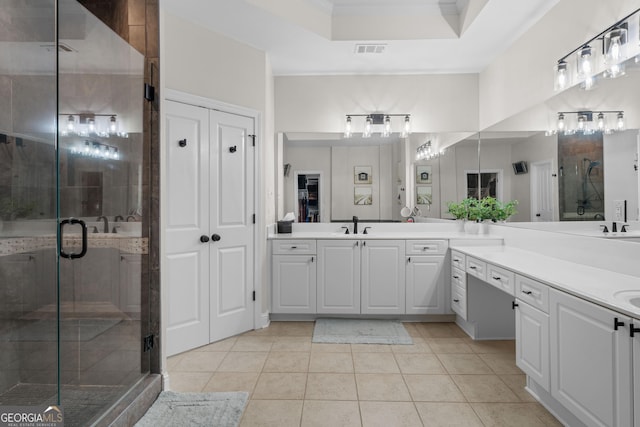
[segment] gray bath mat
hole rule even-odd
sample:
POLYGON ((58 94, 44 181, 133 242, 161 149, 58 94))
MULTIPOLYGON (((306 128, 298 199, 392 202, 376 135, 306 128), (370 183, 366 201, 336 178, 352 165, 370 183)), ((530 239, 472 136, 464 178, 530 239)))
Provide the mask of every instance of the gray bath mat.
POLYGON ((368 344, 413 344, 412 340, 401 322, 397 320, 342 319, 316 319, 313 337, 312 341, 318 343, 345 343, 368 344))
POLYGON ((172 427, 187 426, 192 427, 207 426, 234 427, 238 426, 248 398, 248 392, 227 392, 221 393, 217 392, 205 393, 180 393, 169 391, 163 391, 151 407, 135 426, 140 427, 172 427))

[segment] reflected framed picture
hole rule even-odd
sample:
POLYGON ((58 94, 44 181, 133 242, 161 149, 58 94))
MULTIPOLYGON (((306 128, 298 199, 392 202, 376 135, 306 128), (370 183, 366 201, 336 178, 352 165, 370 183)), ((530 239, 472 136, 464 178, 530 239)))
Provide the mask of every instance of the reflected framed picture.
POLYGON ((430 165, 416 165, 416 184, 432 184, 432 176, 431 171, 432 169, 430 165))
POLYGON ((432 186, 416 186, 416 205, 428 205, 432 204, 432 186))
POLYGON ((354 205, 372 205, 372 187, 354 187, 354 205))
POLYGON ((372 184, 372 166, 354 166, 354 184, 372 184))

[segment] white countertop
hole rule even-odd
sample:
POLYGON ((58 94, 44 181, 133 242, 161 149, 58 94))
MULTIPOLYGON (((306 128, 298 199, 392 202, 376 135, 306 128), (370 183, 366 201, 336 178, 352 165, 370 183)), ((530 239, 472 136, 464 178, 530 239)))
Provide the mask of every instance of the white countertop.
POLYGON ((451 249, 456 250, 465 254, 529 277, 544 283, 552 287, 635 318, 640 320, 640 308, 636 307, 617 295, 631 291, 636 291, 640 297, 640 278, 611 271, 604 269, 562 260, 537 253, 507 246, 467 246, 457 245, 452 241, 451 249))
POLYGON ((496 235, 482 234, 468 234, 463 232, 445 231, 385 232, 379 232, 367 234, 357 233, 359 234, 346 234, 338 232, 325 232, 301 231, 290 233, 268 233, 268 239, 349 239, 353 240, 366 239, 394 239, 401 240, 418 239, 423 240, 423 239, 472 240, 501 239, 501 237, 496 235))

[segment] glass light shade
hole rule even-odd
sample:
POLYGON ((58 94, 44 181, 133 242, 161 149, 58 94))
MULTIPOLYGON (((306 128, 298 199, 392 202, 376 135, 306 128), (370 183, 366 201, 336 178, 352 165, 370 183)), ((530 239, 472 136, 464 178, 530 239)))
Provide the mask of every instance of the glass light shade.
POLYGON ((115 116, 111 116, 109 120, 109 132, 111 133, 115 133, 117 129, 117 125, 116 118, 115 116))
POLYGON ((345 124, 345 128, 344 137, 346 138, 350 138, 352 135, 352 120, 350 116, 347 116, 345 124))
POLYGON ((387 115, 384 120, 384 128, 382 134, 383 137, 389 137, 391 133, 391 123, 390 116, 387 115))
POLYGON ((625 130, 625 123, 624 116, 623 112, 619 112, 617 116, 616 127, 618 131, 622 131, 625 130))
POLYGON ((95 119, 91 118, 89 118, 88 121, 88 127, 90 132, 95 132, 95 119))
POLYGON ((371 136, 372 128, 373 121, 371 116, 367 116, 365 123, 365 126, 364 131, 362 135, 363 138, 368 138, 371 136))
POLYGON ((560 113, 558 116, 557 126, 557 130, 560 132, 564 131, 565 129, 565 119, 564 114, 560 113))
POLYGON ((605 64, 609 65, 618 64, 626 59, 627 59, 627 28, 615 28, 604 35, 603 40, 605 57, 604 55, 605 64))
POLYGON ((410 118, 407 114, 407 116, 405 116, 403 129, 401 135, 401 137, 406 138, 411 133, 411 129, 410 118))
POLYGON ((606 128, 606 126, 605 117, 603 113, 599 113, 597 117, 597 128, 599 131, 604 132, 606 128))
POLYGON ((581 49, 577 52, 577 65, 576 63, 577 78, 580 80, 584 80, 589 77, 591 77, 594 71, 594 66, 593 61, 592 50, 590 46, 586 45, 581 49))
POLYGON ((75 128, 75 120, 73 115, 69 115, 68 117, 67 124, 67 130, 73 132, 75 128))
POLYGON ((578 118, 578 130, 580 131, 584 131, 586 127, 586 123, 585 116, 581 115, 579 115, 578 118))
POLYGON ((570 76, 569 72, 568 65, 565 61, 560 61, 554 68, 555 71, 554 88, 555 91, 559 91, 567 88, 570 84, 570 76))

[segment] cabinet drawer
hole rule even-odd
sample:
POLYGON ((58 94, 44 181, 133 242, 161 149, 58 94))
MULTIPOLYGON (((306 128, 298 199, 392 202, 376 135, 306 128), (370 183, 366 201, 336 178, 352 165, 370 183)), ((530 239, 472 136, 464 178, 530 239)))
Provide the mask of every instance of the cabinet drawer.
POLYGON ((459 252, 455 251, 452 250, 451 255, 451 262, 453 267, 456 267, 462 270, 465 270, 466 266, 466 256, 463 254, 459 252))
POLYGON ((495 266, 491 264, 487 264, 487 282, 492 285, 501 290, 506 292, 511 295, 515 295, 515 274, 508 270, 495 266))
POLYGON ((451 309, 456 313, 466 320, 467 318, 467 303, 466 292, 458 287, 454 285, 451 290, 451 309))
POLYGON ((272 240, 272 254, 316 254, 316 240, 310 240, 294 239, 282 240, 278 239, 276 240, 272 240))
POLYGON ((481 280, 486 281, 486 263, 471 257, 466 257, 466 272, 473 275, 481 280))
POLYGON ((444 255, 448 248, 448 240, 407 240, 406 243, 406 251, 405 251, 407 255, 444 255))
POLYGON ((456 267, 452 267, 451 276, 451 282, 452 286, 457 286, 464 290, 466 290, 466 274, 463 270, 459 269, 456 267))
POLYGON ((516 281, 515 294, 516 298, 528 303, 546 313, 549 313, 549 287, 546 285, 526 277, 516 274, 516 281))

